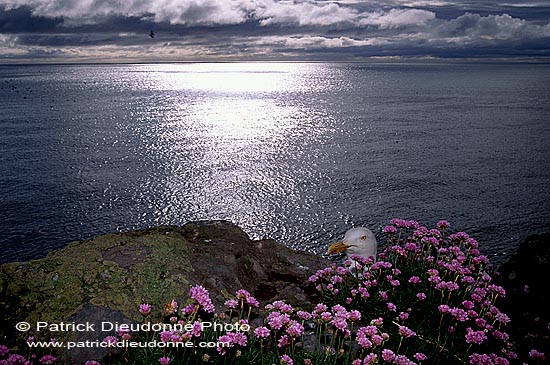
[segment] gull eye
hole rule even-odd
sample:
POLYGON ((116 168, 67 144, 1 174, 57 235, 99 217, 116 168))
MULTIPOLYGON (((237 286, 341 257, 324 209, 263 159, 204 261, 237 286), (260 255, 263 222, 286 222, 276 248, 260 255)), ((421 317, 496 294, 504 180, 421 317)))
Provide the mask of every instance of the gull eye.
POLYGON ((361 236, 360 238, 361 240, 365 240, 368 238, 365 236, 361 236))

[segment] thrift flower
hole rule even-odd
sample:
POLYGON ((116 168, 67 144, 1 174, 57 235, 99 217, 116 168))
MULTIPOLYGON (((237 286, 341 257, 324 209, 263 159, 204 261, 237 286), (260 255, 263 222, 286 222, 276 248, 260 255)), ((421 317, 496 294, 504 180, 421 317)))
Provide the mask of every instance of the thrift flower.
POLYGON ((533 358, 540 359, 544 360, 545 356, 546 355, 542 352, 537 351, 539 350, 533 349, 529 351, 529 356, 533 358))
POLYGON ((416 336, 416 333, 405 326, 399 326, 399 334, 404 337, 407 338, 416 336))
POLYGON ((384 349, 382 352, 381 357, 382 355, 383 360, 388 362, 392 361, 395 357, 395 355, 393 351, 388 349, 384 349))
POLYGON ((298 337, 302 335, 304 330, 304 328, 301 324, 294 321, 287 329, 286 332, 292 337, 298 337))
POLYGON ((210 298, 209 293, 204 287, 200 285, 195 286, 190 288, 189 294, 191 298, 195 300, 202 307, 205 312, 210 313, 214 312, 214 307, 212 303, 210 298))
POLYGON ((228 300, 223 304, 228 308, 233 309, 237 308, 238 304, 238 302, 236 300, 232 299, 228 300))
POLYGON ((440 220, 436 225, 438 228, 442 230, 446 228, 450 227, 450 223, 448 221, 444 220, 440 220))
POLYGON ((416 353, 414 356, 414 358, 418 361, 423 361, 427 359, 427 356, 425 354, 421 353, 416 353))
POLYGON ((39 359, 39 362, 42 364, 53 364, 56 360, 56 358, 54 356, 50 355, 45 355, 39 359))
POLYGON ((263 326, 261 327, 259 327, 254 330, 254 334, 259 338, 265 338, 269 336, 270 334, 270 330, 267 328, 263 326))
POLYGON ((106 343, 108 347, 113 347, 118 343, 118 339, 116 337, 112 336, 108 336, 104 338, 103 343, 106 343))
POLYGON ((151 310, 151 305, 147 304, 140 304, 139 308, 139 312, 144 316, 148 316, 150 314, 151 310))
POLYGON ((294 363, 292 358, 287 355, 283 355, 280 357, 281 363, 283 365, 293 365, 294 363))
POLYGON ((469 326, 467 329, 467 333, 465 336, 467 344, 468 343, 472 343, 479 344, 483 343, 483 341, 487 339, 487 337, 484 331, 473 331, 469 326))

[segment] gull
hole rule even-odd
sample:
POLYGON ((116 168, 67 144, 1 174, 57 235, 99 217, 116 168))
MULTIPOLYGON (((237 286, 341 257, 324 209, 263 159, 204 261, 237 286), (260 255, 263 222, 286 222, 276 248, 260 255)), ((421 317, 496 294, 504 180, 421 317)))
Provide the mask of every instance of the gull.
POLYGON ((369 229, 362 227, 349 229, 345 234, 344 239, 329 246, 327 253, 332 254, 340 253, 345 251, 347 256, 350 261, 352 254, 366 258, 372 257, 376 261, 377 247, 377 242, 375 236, 369 229))

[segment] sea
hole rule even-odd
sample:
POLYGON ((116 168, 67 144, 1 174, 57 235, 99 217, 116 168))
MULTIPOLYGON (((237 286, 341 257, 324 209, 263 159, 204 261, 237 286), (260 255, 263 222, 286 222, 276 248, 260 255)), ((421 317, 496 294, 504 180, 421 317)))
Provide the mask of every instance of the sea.
POLYGON ((364 225, 374 231, 381 245, 385 239, 381 229, 393 218, 414 219, 431 228, 441 219, 449 220, 453 231, 465 231, 479 241, 481 251, 497 264, 504 262, 528 234, 550 232, 550 65, 537 63, 422 62, 318 63, 200 63, 77 65, 2 65, 0 73, 0 263, 38 259, 74 240, 86 240, 105 233, 140 229, 160 225, 179 225, 198 220, 226 220, 237 224, 254 239, 271 238, 293 248, 321 255, 350 228, 364 225))

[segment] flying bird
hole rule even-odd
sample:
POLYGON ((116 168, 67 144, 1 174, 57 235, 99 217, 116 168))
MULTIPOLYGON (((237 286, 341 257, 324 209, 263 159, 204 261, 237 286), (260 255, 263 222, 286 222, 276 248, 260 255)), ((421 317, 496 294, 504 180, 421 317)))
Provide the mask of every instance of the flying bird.
POLYGON ((149 34, 149 35, 151 38, 155 38, 155 34, 152 29, 149 34))
POLYGON ((334 254, 342 252, 346 252, 347 257, 351 259, 352 254, 366 258, 372 257, 376 261, 377 249, 377 242, 375 236, 369 229, 362 227, 349 229, 345 234, 344 239, 331 245, 328 249, 328 254, 334 254))

